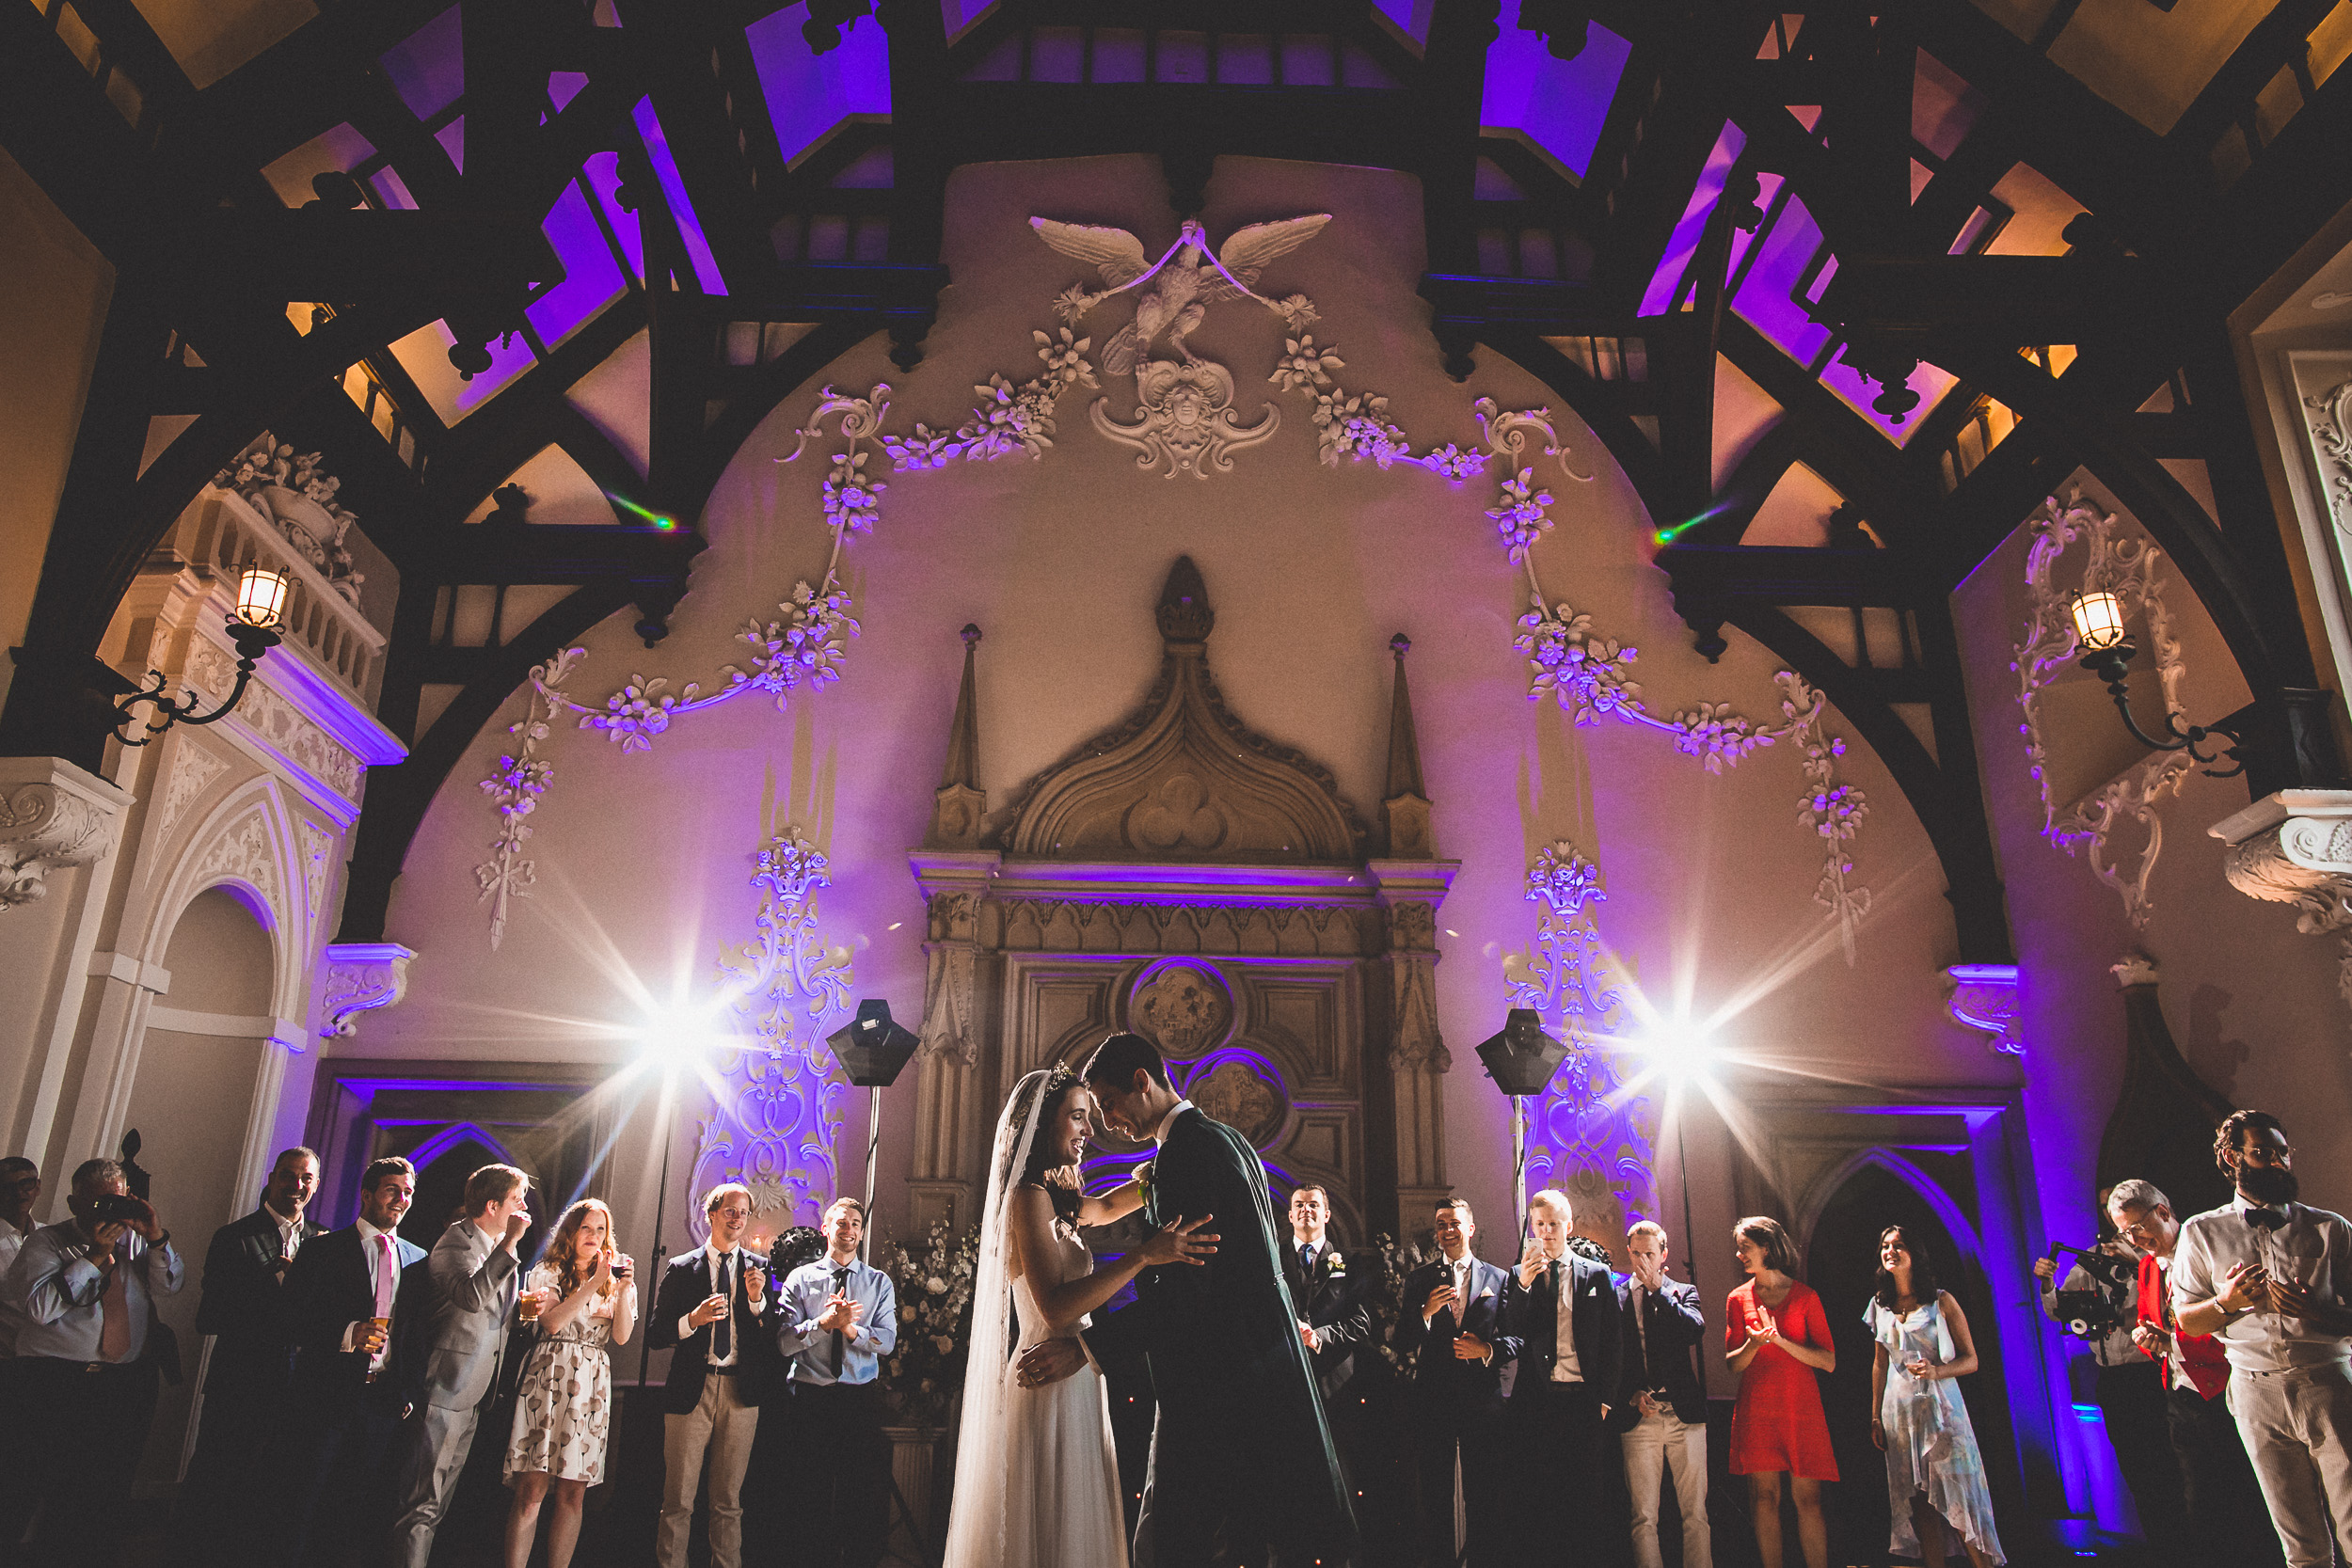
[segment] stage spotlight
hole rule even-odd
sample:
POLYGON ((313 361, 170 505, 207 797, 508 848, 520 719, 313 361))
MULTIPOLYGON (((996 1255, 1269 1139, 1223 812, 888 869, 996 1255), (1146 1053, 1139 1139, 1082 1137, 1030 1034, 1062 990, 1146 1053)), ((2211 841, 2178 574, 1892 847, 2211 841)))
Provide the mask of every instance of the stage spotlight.
POLYGON ((1543 1029, 1540 1012, 1532 1008, 1510 1008, 1504 1028, 1475 1048, 1487 1072, 1504 1093, 1514 1099, 1540 1095, 1569 1053, 1567 1046, 1543 1029))
POLYGON ((853 1085, 876 1089, 891 1086, 916 1049, 919 1037, 893 1021, 886 999, 863 999, 852 1021, 828 1036, 828 1042, 853 1085))
POLYGON ((717 1050, 730 1043, 729 1037, 707 1018, 698 1013, 683 1011, 649 1022, 638 1032, 639 1056, 644 1064, 667 1069, 699 1066, 708 1062, 717 1050))
POLYGON ((1712 1068, 1720 1053, 1711 1033, 1687 1020, 1662 1021, 1641 1038, 1640 1053, 1671 1087, 1705 1084, 1710 1080, 1712 1068))

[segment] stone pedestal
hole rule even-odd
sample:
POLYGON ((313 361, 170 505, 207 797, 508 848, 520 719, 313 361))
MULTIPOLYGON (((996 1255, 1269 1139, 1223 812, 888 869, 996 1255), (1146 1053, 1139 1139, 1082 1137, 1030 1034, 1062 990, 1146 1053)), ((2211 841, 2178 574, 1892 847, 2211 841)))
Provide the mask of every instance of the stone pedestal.
MULTIPOLYGON (((2276 792, 2213 825, 2209 832, 2228 846, 2224 865, 2231 885, 2252 897, 2294 906, 2298 929, 2306 934, 2336 934, 2352 926, 2352 790, 2290 789, 2276 792)), ((2340 989, 2352 1003, 2352 937, 2341 942, 2340 989)))

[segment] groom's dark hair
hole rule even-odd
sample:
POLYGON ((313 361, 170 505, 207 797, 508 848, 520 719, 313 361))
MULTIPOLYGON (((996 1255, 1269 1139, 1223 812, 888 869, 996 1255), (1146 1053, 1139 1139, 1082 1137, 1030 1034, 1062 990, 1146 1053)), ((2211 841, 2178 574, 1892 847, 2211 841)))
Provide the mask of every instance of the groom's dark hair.
POLYGON ((1111 1034, 1089 1056, 1082 1074, 1088 1084, 1107 1083, 1123 1093, 1132 1088, 1135 1071, 1143 1069, 1163 1087, 1171 1085, 1157 1049, 1143 1037, 1130 1033, 1111 1034))

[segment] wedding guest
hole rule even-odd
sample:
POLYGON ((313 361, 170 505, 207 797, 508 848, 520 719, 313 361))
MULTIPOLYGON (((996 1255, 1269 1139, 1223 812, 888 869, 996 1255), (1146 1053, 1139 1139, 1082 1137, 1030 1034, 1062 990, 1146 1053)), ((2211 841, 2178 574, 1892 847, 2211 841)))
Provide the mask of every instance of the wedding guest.
MULTIPOLYGON (((32 1215, 43 1189, 36 1164, 27 1158, 16 1156, 0 1158, 0 1278, 4 1278, 24 1243, 36 1227, 32 1215)), ((0 1346, 0 1354, 8 1354, 6 1346, 0 1346)))
POLYGON ((216 1230, 207 1250, 196 1323, 199 1333, 215 1337, 206 1367, 197 1441, 180 1489, 179 1528, 194 1549, 225 1565, 240 1559, 242 1512, 258 1487, 252 1459, 271 1439, 292 1376, 294 1338, 284 1281, 302 1246, 326 1233, 306 1214, 318 1184, 319 1164, 314 1151, 296 1146, 277 1156, 257 1211, 216 1230))
MULTIPOLYGON (((408 1160, 389 1156, 371 1163, 361 1176, 358 1216, 351 1225, 301 1244, 284 1283, 286 1315, 295 1348, 289 1389, 274 1441, 264 1447, 271 1543, 291 1568, 326 1568, 358 1541, 373 1547, 389 1528, 391 1497, 385 1469, 407 1399, 389 1369, 391 1324, 411 1309, 403 1291, 405 1271, 427 1258, 423 1250, 396 1233, 415 1196, 416 1172, 408 1160)), ((239 1537, 251 1540, 249 1518, 239 1537)))
POLYGON ((547 1556, 547 1568, 567 1568, 579 1540, 586 1489, 603 1481, 613 1394, 609 1347, 628 1343, 636 1323, 637 1302, 632 1261, 612 1248, 611 1210, 600 1200, 586 1197, 572 1204, 559 1220, 537 1264, 524 1281, 523 1296, 535 1302, 538 1339, 521 1374, 502 1474, 514 1493, 505 1531, 505 1568, 528 1568, 543 1498, 553 1494, 547 1556))
POLYGON ((495 1398, 497 1376, 516 1296, 519 1243, 533 1222, 527 1207, 529 1177, 516 1166, 493 1164, 472 1172, 464 1190, 463 1214, 445 1230, 427 1257, 424 1299, 417 1303, 425 1357, 416 1408, 405 1421, 399 1472, 400 1512, 394 1526, 393 1560, 403 1568, 426 1568, 434 1539, 469 1453, 484 1407, 495 1398))
POLYGON ((1966 1405, 1955 1380, 1978 1370, 1979 1363, 1964 1313, 1951 1294, 1939 1289, 1931 1261, 1916 1250, 1901 1226, 1890 1226, 1882 1232, 1875 1294, 1864 1315, 1876 1341, 1872 1375, 1872 1440, 1885 1454, 1892 1526, 1890 1550, 1899 1556, 1920 1557, 1928 1568, 1943 1568, 1948 1535, 1958 1538, 1973 1568, 2003 1563, 1982 1463, 1966 1405))
POLYGON ((773 1340, 766 1331, 770 1284, 758 1259, 740 1246, 753 1212, 753 1195, 739 1182, 715 1185, 704 1196, 708 1243, 671 1261, 659 1287, 646 1329, 651 1349, 674 1349, 664 1388, 664 1483, 656 1553, 660 1568, 685 1568, 695 1501, 708 1459, 709 1560, 713 1568, 741 1568, 742 1483, 757 1433, 773 1340))
POLYGON ((122 1505, 146 1440, 157 1395, 158 1367, 145 1356, 155 1297, 176 1293, 183 1284, 183 1265, 151 1205, 129 1196, 122 1167, 114 1161, 94 1158, 72 1172, 67 1221, 35 1230, 25 1242, 0 1291, 0 1306, 14 1323, 20 1387, 15 1417, 37 1440, 20 1452, 24 1481, 48 1500, 40 1533, 57 1552, 105 1560, 127 1515, 122 1505))
POLYGON ((2186 1335, 2218 1334, 2231 1369, 2229 1398, 2288 1562, 2295 1568, 2323 1568, 2332 1560, 2328 1519, 2345 1558, 2352 1552, 2352 1368, 2347 1367, 2352 1314, 2344 1298, 2352 1259, 2352 1229, 2342 1215, 2300 1204, 2292 1147, 2277 1117, 2242 1109, 2223 1119, 2216 1138, 2216 1161, 2235 1185, 2234 1202, 2186 1220, 2177 1246, 2169 1282, 2179 1331, 2186 1335))
POLYGON ((1287 1209, 1292 1241, 1284 1255, 1284 1273, 1300 1323, 1302 1341, 1308 1352, 1347 1489, 1361 1511, 1364 1504, 1359 1451, 1364 1442, 1362 1395, 1350 1391, 1359 1370, 1358 1348, 1369 1340, 1375 1328, 1367 1291, 1374 1273, 1369 1267, 1357 1267, 1329 1238, 1330 1203, 1327 1188, 1311 1183, 1294 1190, 1287 1209))
MULTIPOLYGON (((2167 1432, 2166 1397, 2159 1370, 2137 1346, 2128 1322, 2088 1342, 2096 1370, 2092 1386, 2104 1433, 2133 1500, 2144 1539, 2153 1542, 2178 1541, 2185 1526, 2183 1477, 2167 1432)), ((2034 1263, 2042 1311, 2054 1322, 2059 1321, 2058 1292, 2101 1291, 2102 1282, 2079 1260, 2061 1274, 2054 1259, 2044 1257, 2034 1263)), ((2139 1250, 2125 1237, 2102 1240, 2099 1252, 2138 1263, 2139 1250)), ((2103 1189, 2097 1196, 2102 1216, 2107 1212, 2111 1193, 2103 1189)), ((2128 1291, 2121 1305, 2127 1320, 2132 1312, 2128 1291)))
POLYGON ((1509 1502, 1502 1430, 1502 1372, 1521 1349, 1502 1312, 1508 1279, 1504 1270, 1476 1259, 1470 1248, 1477 1230, 1470 1204, 1459 1197, 1441 1200, 1435 1207, 1433 1233, 1441 1257, 1412 1271, 1403 1288, 1404 1307, 1391 1338, 1411 1386, 1407 1408, 1422 1563, 1498 1568, 1509 1560, 1503 1513, 1509 1502), (1454 1507, 1457 1466, 1463 1504, 1458 1521, 1454 1507))
POLYGON ((1574 1214, 1565 1193, 1547 1188, 1529 1199, 1528 1212, 1533 1233, 1506 1287, 1505 1317, 1518 1348, 1516 1383, 1509 1398, 1504 1429, 1519 1480, 1511 1489, 1515 1563, 1570 1561, 1582 1552, 1578 1528, 1562 1528, 1563 1521, 1592 1521, 1600 1516, 1602 1445, 1606 1421, 1622 1378, 1622 1318, 1610 1270, 1568 1247, 1574 1214))
POLYGON ((1711 1534, 1707 1512, 1708 1468, 1705 1387, 1693 1357, 1706 1334, 1697 1286, 1674 1280, 1666 1274, 1670 1242, 1662 1226, 1644 1219, 1628 1230, 1630 1274, 1617 1285, 1625 1364, 1615 1419, 1631 1502, 1631 1541, 1636 1568, 1661 1568, 1660 1501, 1661 1481, 1671 1477, 1682 1523, 1682 1568, 1711 1568, 1711 1534))
POLYGON ((2281 1561, 2253 1471, 2225 1396, 2230 1374, 2225 1352, 2216 1338, 2179 1333, 2168 1281, 2182 1228, 2164 1194, 2145 1180, 2118 1183, 2106 1197, 2109 1214, 2122 1236, 2140 1251, 2137 1283, 2135 1343, 2159 1380, 2169 1456, 2181 1496, 2172 1512, 2181 1516, 2180 1533, 2165 1537, 2144 1530, 2151 1541, 2183 1541, 2191 1559, 2205 1562, 2232 1557, 2274 1567, 2281 1561))
POLYGON ((894 1352, 898 1335, 893 1281, 857 1258, 866 1218, 860 1201, 841 1196, 824 1212, 822 1227, 827 1255, 794 1271, 784 1285, 777 1327, 777 1346, 788 1359, 799 1461, 794 1467, 806 1511, 801 1538, 804 1561, 814 1568, 875 1568, 885 1547, 891 1449, 882 1428, 887 1416, 878 1377, 881 1358, 894 1352))
POLYGON ((1763 1568, 1780 1568, 1784 1560, 1781 1506, 1784 1485, 1795 1503, 1802 1551, 1808 1568, 1826 1568, 1827 1534, 1820 1484, 1839 1479, 1815 1374, 1834 1371, 1836 1353, 1820 1296, 1795 1277, 1797 1264, 1793 1243, 1779 1222, 1766 1215, 1737 1221, 1733 1233, 1739 1265, 1750 1277, 1731 1291, 1726 1307, 1726 1363, 1740 1380, 1730 1435, 1730 1472, 1749 1477, 1751 1511, 1763 1568))

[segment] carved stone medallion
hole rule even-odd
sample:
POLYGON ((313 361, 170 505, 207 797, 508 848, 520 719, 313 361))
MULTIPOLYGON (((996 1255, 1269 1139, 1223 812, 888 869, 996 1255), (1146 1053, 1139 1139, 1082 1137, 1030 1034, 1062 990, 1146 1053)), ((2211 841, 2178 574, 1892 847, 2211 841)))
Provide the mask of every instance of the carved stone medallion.
POLYGON ((1287 1101, 1277 1085, 1269 1082, 1247 1059, 1233 1055, 1219 1062, 1187 1085, 1186 1096, 1208 1116, 1236 1129, 1255 1147, 1263 1148, 1279 1134, 1288 1113, 1287 1101))
POLYGON ((1171 964, 1152 974, 1132 995, 1128 1008, 1130 1028, 1152 1041, 1164 1056, 1181 1060, 1193 1058, 1223 1038, 1232 1017, 1232 1002, 1220 981, 1214 975, 1186 964, 1171 964))
POLYGON ((1200 479, 1232 470, 1232 452, 1268 440, 1279 425, 1279 409, 1269 404, 1257 425, 1244 427, 1232 408, 1233 378, 1223 367, 1204 360, 1184 363, 1152 359, 1137 371, 1138 405, 1135 421, 1122 424, 1106 412, 1107 399, 1098 399, 1091 408, 1092 422, 1104 436, 1138 451, 1136 466, 1150 472, 1166 464, 1168 478, 1187 472, 1200 479))

